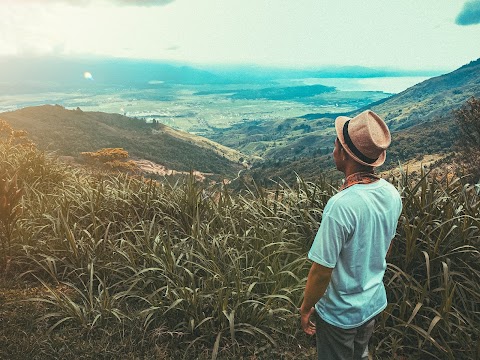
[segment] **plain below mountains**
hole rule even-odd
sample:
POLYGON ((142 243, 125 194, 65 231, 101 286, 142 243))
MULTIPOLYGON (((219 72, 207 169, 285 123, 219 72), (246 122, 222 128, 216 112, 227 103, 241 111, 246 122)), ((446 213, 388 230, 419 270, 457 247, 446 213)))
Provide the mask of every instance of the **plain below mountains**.
POLYGON ((27 131, 29 138, 40 148, 64 156, 72 156, 77 159, 81 152, 87 152, 96 151, 103 148, 123 148, 129 152, 131 158, 148 160, 173 170, 186 172, 195 170, 200 172, 225 176, 235 176, 239 170, 243 168, 248 159, 241 153, 204 138, 171 128, 155 122, 149 124, 143 120, 126 117, 118 114, 111 114, 99 112, 85 112, 78 108, 74 110, 68 110, 58 105, 44 105, 36 107, 29 107, 14 111, 1 113, 0 118, 8 122, 14 129, 27 131))

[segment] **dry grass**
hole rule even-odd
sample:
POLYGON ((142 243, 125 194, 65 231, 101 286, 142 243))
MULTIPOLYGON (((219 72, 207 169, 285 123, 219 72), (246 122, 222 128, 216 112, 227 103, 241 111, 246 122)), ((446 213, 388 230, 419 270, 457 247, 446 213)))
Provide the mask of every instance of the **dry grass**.
MULTIPOLYGON (((326 182, 306 183, 299 179, 292 187, 281 183, 272 192, 250 183, 242 194, 234 193, 225 186, 204 184, 191 177, 176 184, 160 183, 121 176, 93 176, 74 169, 66 169, 32 149, 10 148, 0 160, 3 167, 18 173, 18 181, 24 192, 21 202, 24 210, 14 229, 11 250, 14 260, 11 276, 22 274, 27 287, 39 288, 29 303, 4 301, 1 312, 10 319, 2 334, 2 348, 8 358, 21 358, 23 347, 39 358, 95 358, 277 359, 310 358, 314 352, 312 340, 301 333, 297 312, 309 266, 306 255, 321 219, 323 207, 336 190, 326 182)), ((403 195, 404 207, 386 277, 389 305, 377 327, 372 343, 372 356, 376 359, 394 359, 402 356, 412 359, 472 359, 478 357, 480 286, 479 250, 480 228, 480 200, 475 188, 457 179, 431 177, 423 172, 415 179, 404 173, 391 179, 403 195)), ((6 282, 5 289, 11 289, 14 284, 6 282)))

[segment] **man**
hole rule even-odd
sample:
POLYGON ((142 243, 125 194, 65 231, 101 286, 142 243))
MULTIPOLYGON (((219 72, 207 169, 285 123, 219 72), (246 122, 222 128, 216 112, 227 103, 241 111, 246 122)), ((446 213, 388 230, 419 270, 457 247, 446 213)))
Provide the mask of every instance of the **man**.
POLYGON ((340 191, 329 200, 323 212, 321 224, 308 255, 309 259, 313 261, 307 280, 303 302, 300 309, 302 329, 309 335, 316 334, 318 359, 326 360, 333 359, 368 359, 368 343, 373 331, 376 316, 383 311, 387 304, 383 278, 386 268, 385 258, 395 234, 397 223, 402 207, 401 198, 395 187, 374 174, 374 168, 384 163, 386 156, 386 150, 391 141, 390 133, 386 124, 378 115, 371 111, 366 111, 352 118, 340 116, 334 121, 337 135, 333 156, 337 169, 345 174, 345 181, 340 191), (316 324, 310 319, 313 315, 316 319, 316 324))

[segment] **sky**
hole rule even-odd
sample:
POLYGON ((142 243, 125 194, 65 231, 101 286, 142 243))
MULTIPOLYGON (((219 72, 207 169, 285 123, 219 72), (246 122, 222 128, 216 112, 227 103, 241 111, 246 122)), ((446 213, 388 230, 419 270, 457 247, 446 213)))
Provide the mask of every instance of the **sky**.
POLYGON ((335 65, 342 66, 351 65, 416 70, 453 70, 480 57, 480 0, 230 0, 0 0, 0 55, 36 56, 46 55, 80 57, 101 56, 178 61, 193 64, 251 64, 303 68, 335 65))

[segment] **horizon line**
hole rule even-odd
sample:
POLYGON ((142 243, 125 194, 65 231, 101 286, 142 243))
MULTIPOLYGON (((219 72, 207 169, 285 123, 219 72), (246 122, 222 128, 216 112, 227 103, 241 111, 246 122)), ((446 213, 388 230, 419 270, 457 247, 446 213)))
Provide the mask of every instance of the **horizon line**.
MULTIPOLYGON (((422 74, 432 76, 444 74, 455 70, 468 63, 463 64, 452 68, 414 68, 396 67, 388 65, 337 64, 312 64, 308 65, 302 64, 278 64, 273 63, 269 64, 249 62, 201 62, 162 58, 123 57, 119 56, 103 55, 86 55, 80 54, 76 55, 60 54, 0 54, 0 60, 16 59, 31 60, 54 60, 87 61, 110 61, 114 60, 119 61, 142 62, 187 66, 207 69, 212 68, 232 70, 235 68, 240 68, 256 70, 265 69, 289 71, 309 71, 330 70, 337 69, 341 70, 352 69, 361 69, 390 72, 415 73, 419 76, 422 74)), ((405 76, 396 74, 395 76, 405 76)), ((474 58, 472 61, 478 60, 474 58)), ((384 76, 389 78, 389 75, 384 76)))

